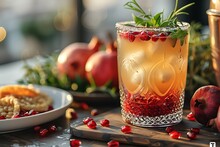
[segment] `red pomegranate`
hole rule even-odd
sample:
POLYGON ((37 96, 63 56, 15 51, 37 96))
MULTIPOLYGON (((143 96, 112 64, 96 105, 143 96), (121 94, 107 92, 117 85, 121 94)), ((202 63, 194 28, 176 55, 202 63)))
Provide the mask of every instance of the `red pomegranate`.
POLYGON ((73 43, 68 46, 62 50, 58 57, 57 64, 57 68, 59 73, 62 74, 66 74, 69 78, 73 80, 78 76, 82 78, 85 78, 85 66, 88 59, 91 55, 98 51, 102 43, 101 42, 98 37, 93 37, 90 42, 89 44, 80 42, 73 43))
POLYGON ((201 88, 197 89, 192 98, 190 102, 190 108, 197 121, 202 124, 207 126, 208 125, 210 124, 210 120, 211 120, 217 117, 218 110, 220 105, 220 88, 216 86, 212 85, 206 85, 208 86, 199 87, 201 88))
POLYGON ((118 88, 118 78, 117 59, 117 50, 116 45, 112 42, 108 44, 106 48, 106 51, 101 51, 97 52, 91 56, 88 60, 86 64, 85 71, 86 69, 86 76, 89 82, 94 84, 99 87, 110 83, 111 81, 113 87, 118 88))

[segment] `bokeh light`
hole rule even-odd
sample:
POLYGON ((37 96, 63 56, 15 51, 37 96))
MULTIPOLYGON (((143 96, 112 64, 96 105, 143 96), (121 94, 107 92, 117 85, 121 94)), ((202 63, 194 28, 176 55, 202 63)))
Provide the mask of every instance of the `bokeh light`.
POLYGON ((7 34, 5 29, 2 27, 0 27, 0 42, 1 42, 5 39, 6 35, 7 34))

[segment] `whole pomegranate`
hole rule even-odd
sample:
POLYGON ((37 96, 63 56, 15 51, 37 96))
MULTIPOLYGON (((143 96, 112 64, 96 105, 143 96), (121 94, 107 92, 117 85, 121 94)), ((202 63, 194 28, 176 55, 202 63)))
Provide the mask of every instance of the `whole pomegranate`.
POLYGON ((66 74, 69 78, 73 80, 78 76, 82 78, 85 78, 85 66, 88 59, 91 55, 98 51, 102 43, 101 42, 98 37, 93 37, 90 42, 88 45, 88 43, 76 42, 69 45, 62 50, 58 57, 57 64, 57 68, 59 73, 62 74, 66 74))
POLYGON ((86 76, 88 80, 91 84, 92 83, 94 82, 96 86, 101 87, 99 86, 103 86, 109 83, 110 82, 112 82, 112 86, 118 88, 118 78, 117 59, 117 50, 116 45, 112 42, 108 44, 106 48, 106 51, 101 51, 97 52, 91 56, 88 60, 86 64, 85 71, 86 69, 86 76))
POLYGON ((218 110, 220 105, 220 88, 216 86, 212 85, 206 85, 208 86, 204 86, 196 90, 190 102, 190 108, 193 114, 198 122, 207 126, 209 123, 209 121, 217 117, 218 110))

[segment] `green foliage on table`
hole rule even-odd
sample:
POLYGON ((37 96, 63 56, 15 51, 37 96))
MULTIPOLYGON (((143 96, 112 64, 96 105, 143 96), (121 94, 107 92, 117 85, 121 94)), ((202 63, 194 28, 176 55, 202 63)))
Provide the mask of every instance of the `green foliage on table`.
POLYGON ((36 64, 32 65, 31 65, 26 62, 25 62, 23 67, 25 71, 25 73, 22 79, 19 80, 18 83, 23 84, 30 84, 47 85, 57 87, 65 89, 70 89, 68 88, 72 85, 71 84, 68 79, 67 76, 58 76, 58 74, 56 68, 56 61, 57 55, 53 55, 47 57, 42 60, 42 58, 40 59, 35 59, 36 64))
POLYGON ((189 47, 189 51, 188 70, 187 75, 186 92, 187 96, 191 97, 196 90, 197 89, 202 86, 210 84, 216 85, 216 81, 213 68, 212 67, 212 60, 210 43, 210 39, 209 35, 204 35, 200 33, 200 32, 202 28, 201 24, 197 23, 191 23, 190 42, 189 47))
POLYGON ((40 57, 40 59, 37 58, 33 60, 35 60, 35 64, 32 64, 25 62, 23 67, 25 71, 23 78, 18 81, 18 83, 23 84, 33 84, 51 86, 56 87, 67 90, 73 90, 79 92, 85 92, 89 93, 96 92, 106 92, 115 98, 116 94, 115 96, 117 90, 115 88, 111 87, 110 88, 110 83, 108 83, 104 86, 100 87, 96 87, 95 85, 90 85, 88 81, 79 77, 77 77, 73 80, 69 79, 66 75, 60 75, 57 70, 56 65, 58 54, 59 53, 54 53, 53 55, 45 57, 40 57))

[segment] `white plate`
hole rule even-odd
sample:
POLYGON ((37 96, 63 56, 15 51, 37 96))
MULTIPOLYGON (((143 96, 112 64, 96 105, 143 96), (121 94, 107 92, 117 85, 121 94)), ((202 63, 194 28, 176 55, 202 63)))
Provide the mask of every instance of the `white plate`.
POLYGON ((23 129, 34 126, 42 124, 53 120, 59 117, 65 113, 65 111, 69 106, 72 103, 73 99, 70 93, 67 93, 69 92, 57 88, 44 86, 40 86, 34 85, 35 88, 46 94, 52 98, 53 100, 53 110, 38 114, 30 116, 13 119, 10 119, 0 120, 0 134, 2 133, 11 132, 23 129))

